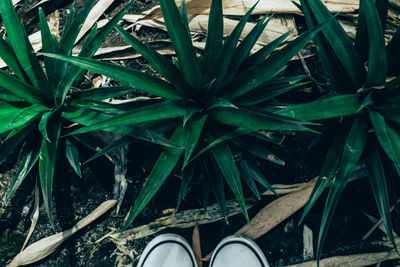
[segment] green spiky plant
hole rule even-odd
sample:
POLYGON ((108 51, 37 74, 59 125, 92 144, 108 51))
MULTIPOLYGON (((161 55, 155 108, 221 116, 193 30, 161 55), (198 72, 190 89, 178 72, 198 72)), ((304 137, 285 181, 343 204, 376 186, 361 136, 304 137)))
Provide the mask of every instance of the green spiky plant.
MULTIPOLYGON (((319 260, 324 240, 335 209, 344 190, 351 174, 361 159, 366 164, 373 193, 379 212, 390 239, 394 243, 390 212, 390 207, 386 175, 396 172, 400 176, 400 81, 399 54, 400 40, 400 27, 385 48, 384 32, 387 13, 387 1, 362 0, 360 4, 356 39, 354 44, 336 20, 330 22, 314 39, 322 65, 328 80, 329 93, 320 99, 311 102, 293 106, 281 111, 280 114, 303 120, 322 120, 338 117, 342 117, 328 153, 325 162, 309 200, 303 212, 302 221, 326 188, 329 192, 325 204, 318 240, 317 259, 319 260), (382 162, 390 161, 389 167, 382 162)), ((301 0, 301 8, 310 27, 333 17, 320 0, 301 0)))
POLYGON ((210 188, 224 212, 224 180, 228 185, 242 209, 244 216, 248 219, 241 181, 246 182, 254 193, 259 197, 255 181, 259 182, 268 189, 273 190, 254 164, 255 156, 281 163, 279 159, 270 156, 264 141, 273 141, 270 137, 260 134, 257 130, 278 131, 309 131, 306 123, 275 114, 270 111, 270 100, 274 97, 302 85, 304 76, 276 78, 285 68, 285 64, 311 40, 320 27, 311 30, 301 35, 276 52, 272 53, 286 39, 290 32, 283 35, 251 56, 250 52, 271 17, 266 15, 254 28, 238 46, 239 37, 255 6, 248 11, 228 37, 223 40, 223 20, 221 0, 214 0, 211 7, 205 51, 200 56, 192 44, 184 4, 180 11, 173 0, 161 0, 160 4, 170 39, 177 55, 177 65, 171 62, 149 46, 117 26, 119 34, 154 67, 163 78, 158 78, 133 69, 80 57, 69 57, 51 54, 43 55, 65 61, 131 85, 144 92, 161 97, 140 108, 130 110, 107 120, 78 129, 71 134, 81 134, 112 126, 116 127, 130 125, 146 125, 170 133, 170 140, 186 149, 165 148, 154 165, 142 190, 136 200, 123 229, 127 228, 156 193, 174 169, 182 173, 181 189, 178 198, 178 206, 183 198, 194 175, 202 176, 205 186, 210 188))
MULTIPOLYGON (((7 201, 13 195, 32 169, 38 167, 41 189, 49 220, 53 225, 52 212, 52 190, 56 161, 60 154, 64 154, 66 158, 77 175, 81 177, 78 148, 78 142, 87 144, 83 139, 71 138, 59 138, 68 132, 68 126, 78 123, 82 125, 86 125, 109 118, 114 113, 107 114, 98 111, 100 101, 107 98, 125 94, 134 89, 130 87, 121 87, 101 88, 90 90, 71 90, 74 83, 81 80, 84 70, 70 64, 49 58, 44 58, 44 67, 42 67, 29 42, 24 26, 19 21, 11 0, 0 1, 0 11, 7 35, 5 39, 0 39, 0 56, 7 65, 10 72, 0 70, 0 132, 1 136, 0 155, 0 163, 4 162, 13 151, 19 148, 20 170, 13 180, 7 195, 7 201)), ((73 46, 80 30, 96 0, 89 0, 77 15, 73 4, 60 40, 51 34, 43 11, 39 9, 40 26, 43 46, 42 51, 67 55, 71 55, 73 46)), ((123 9, 98 32, 95 26, 85 41, 79 56, 92 57, 106 37, 130 7, 131 3, 123 9)), ((116 130, 121 133, 153 142, 171 145, 169 141, 145 129, 138 127, 124 127, 116 130)), ((130 103, 131 109, 139 103, 130 103)), ((112 110, 112 104, 107 108, 112 110)), ((106 108, 103 103, 102 109, 106 108)))

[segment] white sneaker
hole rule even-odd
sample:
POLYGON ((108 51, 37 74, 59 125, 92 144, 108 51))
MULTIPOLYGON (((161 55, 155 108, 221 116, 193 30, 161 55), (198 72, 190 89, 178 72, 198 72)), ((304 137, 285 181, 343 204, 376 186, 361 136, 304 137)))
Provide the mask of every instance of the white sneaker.
POLYGON ((268 263, 263 253, 256 243, 250 239, 238 236, 228 236, 220 242, 214 251, 209 267, 269 267, 268 263))
POLYGON ((137 267, 197 267, 197 265, 194 254, 190 246, 186 240, 182 237, 178 235, 174 234, 163 234, 155 238, 147 245, 142 254, 139 261, 137 267))

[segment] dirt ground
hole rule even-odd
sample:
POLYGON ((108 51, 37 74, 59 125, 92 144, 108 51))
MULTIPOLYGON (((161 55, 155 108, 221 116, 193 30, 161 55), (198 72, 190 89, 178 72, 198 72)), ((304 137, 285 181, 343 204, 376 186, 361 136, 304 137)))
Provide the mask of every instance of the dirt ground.
MULTIPOLYGON (((112 231, 119 230, 148 173, 143 166, 144 158, 151 157, 158 148, 152 145, 132 144, 129 148, 128 190, 118 216, 114 211, 107 213, 72 237, 51 255, 30 266, 134 266, 145 246, 155 235, 120 244, 105 236, 112 231)), ((112 198, 113 166, 108 160, 102 158, 85 165, 83 179, 77 177, 70 171, 55 179, 54 195, 55 199, 55 230, 50 226, 45 210, 41 207, 39 220, 29 244, 58 232, 68 229, 88 214, 104 201, 112 198)), ((367 179, 359 179, 349 184, 338 207, 325 243, 322 258, 333 256, 384 251, 390 250, 380 244, 385 235, 377 229, 368 239, 363 241, 362 236, 374 225, 366 218, 365 213, 379 218, 367 179)), ((11 181, 17 170, 16 164, 17 154, 0 166, 0 266, 4 266, 20 251, 30 225, 34 199, 35 169, 9 203, 3 200, 11 181)), ((281 145, 270 149, 287 163, 284 167, 266 163, 262 170, 272 184, 288 184, 308 181, 317 175, 324 159, 324 141, 312 148, 308 147, 314 137, 309 134, 302 133, 294 136, 288 136, 281 145)), ((298 226, 301 211, 296 213, 271 231, 255 241, 263 250, 271 266, 284 266, 303 262, 303 228, 305 224, 314 232, 314 249, 323 207, 323 198, 302 224, 298 226)), ((178 178, 172 176, 134 222, 131 227, 147 224, 162 216, 164 210, 175 208, 179 187, 178 178)), ((200 226, 202 254, 206 255, 226 236, 231 234, 247 223, 242 215, 236 215, 228 219, 229 224, 223 220, 213 223, 200 226)), ((182 206, 182 210, 201 207, 201 185, 194 186, 182 206)), ((159 30, 143 27, 137 34, 149 41, 168 38, 166 33, 159 30)), ((136 14, 157 4, 156 0, 137 0, 129 13, 136 14)), ((262 208, 277 197, 264 196, 249 212, 251 218, 262 208)), ((126 44, 115 32, 105 41, 104 46, 121 46, 126 44)), ((152 71, 143 59, 123 61, 125 65, 152 71)), ((61 16, 61 32, 66 12, 70 5, 70 1, 57 1, 61 3, 56 6, 61 16)), ((178 233, 190 241, 193 228, 164 230, 160 233, 171 232, 178 233)), ((18 8, 18 13, 22 15, 39 0, 25 0, 18 8)), ((128 1, 116 1, 105 13, 112 16, 128 1)), ((26 22, 29 33, 37 30, 37 20, 33 14, 26 22)), ((313 73, 319 76, 316 57, 307 59, 308 65, 313 73)), ((393 216, 394 231, 400 232, 400 213, 395 209, 393 216)), ((301 62, 293 62, 287 71, 293 73, 303 73, 301 62)), ((379 266, 395 266, 400 264, 400 260, 392 260, 384 263, 379 266)), ((89 74, 86 83, 90 85, 90 80, 97 75, 89 74)), ((89 158, 91 154, 87 151, 81 158, 89 158)), ((296 92, 305 97, 313 97, 305 93, 296 92)), ((83 0, 77 2, 78 9, 82 4, 83 0)), ((251 192, 245 192, 249 197, 251 192)))

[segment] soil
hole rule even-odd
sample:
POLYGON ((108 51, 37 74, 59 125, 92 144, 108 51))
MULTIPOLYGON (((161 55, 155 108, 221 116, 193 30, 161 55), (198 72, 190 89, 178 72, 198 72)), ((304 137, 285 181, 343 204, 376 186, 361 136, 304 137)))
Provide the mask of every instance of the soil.
MULTIPOLYGON (((102 238, 111 231, 121 229, 124 219, 136 197, 148 173, 144 160, 157 154, 157 147, 151 145, 133 144, 129 149, 128 189, 119 214, 109 212, 76 234, 48 257, 30 266, 133 266, 146 245, 154 236, 143 238, 120 246, 108 238, 102 238), (124 246, 128 251, 123 250, 124 246)), ((30 240, 30 244, 45 237, 70 228, 78 221, 87 215, 105 200, 112 199, 113 165, 105 159, 99 159, 89 164, 85 165, 83 179, 76 177, 71 171, 65 172, 67 168, 57 167, 64 170, 55 180, 54 196, 55 206, 55 228, 51 227, 44 208, 40 207, 40 217, 35 230, 30 240)), ((359 179, 349 184, 336 210, 324 247, 322 257, 384 251, 390 250, 378 244, 385 235, 378 230, 363 242, 362 237, 373 225, 366 217, 364 213, 379 217, 369 184, 367 179, 359 179)), ((30 226, 30 217, 33 211, 35 179, 37 171, 33 170, 13 198, 8 202, 2 201, 18 168, 17 155, 13 156, 0 166, 0 246, 0 266, 4 266, 20 251, 30 226)), ((266 163, 263 170, 270 183, 289 184, 308 181, 317 175, 323 162, 327 144, 322 140, 310 149, 309 145, 315 141, 315 135, 301 133, 293 136, 286 136, 285 141, 279 146, 270 147, 272 151, 287 163, 284 167, 266 163)), ((265 254, 271 266, 283 266, 303 262, 303 228, 305 224, 314 232, 314 244, 318 233, 325 194, 303 223, 298 226, 301 211, 296 213, 271 231, 255 241, 265 254)), ((132 227, 149 223, 162 216, 164 210, 175 208, 179 187, 178 178, 172 176, 166 182, 156 196, 133 223, 132 227)), ((223 221, 200 226, 202 252, 204 256, 212 251, 220 240, 233 233, 247 223, 242 215, 237 215, 229 218, 229 224, 223 221)), ((191 192, 182 205, 182 209, 201 208, 200 185, 193 187, 191 192)), ((149 40, 167 39, 166 32, 143 27, 137 34, 149 40)), ((158 3, 154 0, 137 0, 129 13, 134 14, 148 9, 158 3)), ((122 61, 123 64, 151 72, 153 71, 143 59, 122 61)), ((261 199, 249 212, 251 218, 262 208, 277 197, 268 196, 261 199)), ((126 44, 114 31, 107 39, 103 46, 121 46, 126 44)), ((305 60, 313 75, 321 78, 316 57, 305 60)), ((319 89, 313 88, 311 92, 295 91, 296 97, 311 99, 319 95, 319 89)), ((18 8, 18 13, 22 15, 40 0, 25 0, 18 8)), ((168 229, 160 233, 171 232, 178 233, 190 241, 193 229, 168 229)), ((57 6, 61 16, 61 30, 70 1, 65 1, 57 6)), ((106 13, 113 16, 128 0, 116 1, 106 13)), ((288 69, 288 73, 304 73, 301 62, 293 62, 288 69)), ((34 15, 26 21, 29 34, 38 29, 34 15)), ((394 230, 400 233, 400 218, 396 209, 393 215, 394 230)), ((394 266, 400 264, 398 260, 385 262, 382 266, 394 266)), ((87 87, 95 74, 89 74, 86 81, 87 87)), ((92 155, 88 150, 81 158, 88 158, 92 155)), ((77 0, 77 8, 81 7, 84 0, 77 0)), ((51 12, 56 7, 49 7, 47 12, 51 12)), ((292 98, 292 94, 288 94, 283 98, 292 98)))

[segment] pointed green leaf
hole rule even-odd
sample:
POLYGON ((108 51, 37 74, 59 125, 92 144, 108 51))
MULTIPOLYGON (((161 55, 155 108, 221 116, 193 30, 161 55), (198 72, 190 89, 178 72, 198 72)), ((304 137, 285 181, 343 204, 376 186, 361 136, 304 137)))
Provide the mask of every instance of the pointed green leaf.
POLYGON ((263 146, 259 144, 255 141, 248 137, 238 137, 230 141, 239 147, 244 151, 246 151, 258 157, 263 159, 274 163, 278 165, 284 166, 285 162, 263 146))
POLYGON ((25 127, 15 130, 14 130, 7 136, 5 140, 2 140, 0 147, 0 164, 4 162, 9 155, 13 152, 15 148, 25 140, 28 135, 32 132, 34 128, 34 124, 32 124, 25 127))
POLYGON ((66 157, 72 168, 76 174, 80 177, 82 177, 81 169, 80 164, 79 154, 77 146, 72 139, 68 138, 67 137, 65 142, 66 147, 65 149, 66 153, 66 157))
MULTIPOLYGON (((326 75, 328 83, 334 90, 338 92, 349 93, 354 93, 356 88, 355 89, 350 77, 347 72, 337 55, 330 42, 324 35, 321 31, 315 37, 313 41, 315 42, 317 50, 318 55, 321 61, 322 67, 326 75)), ((319 24, 318 23, 311 10, 307 2, 301 0, 301 10, 303 11, 308 27, 312 28, 319 24)))
POLYGON ((121 82, 135 87, 135 89, 145 91, 145 92, 170 99, 180 99, 179 95, 171 84, 153 76, 139 71, 137 70, 105 62, 101 62, 96 60, 78 57, 72 57, 52 54, 44 53, 39 54, 68 62, 76 65, 80 67, 106 76, 121 82))
POLYGON ((340 125, 335 134, 334 138, 326 156, 325 161, 319 174, 316 182, 311 193, 308 201, 304 208, 299 224, 301 224, 306 216, 310 211, 321 195, 327 187, 331 182, 339 166, 342 157, 343 151, 348 134, 351 127, 347 120, 340 125))
MULTIPOLYGON (((164 148, 147 179, 133 206, 125 223, 121 231, 125 231, 127 228, 142 210, 150 201, 171 173, 175 167, 179 160, 184 150, 173 148, 164 148)), ((170 141, 182 146, 184 145, 184 130, 180 125, 175 130, 170 139, 170 141)))
POLYGON ((188 83, 183 79, 182 80, 182 75, 175 65, 166 58, 158 53, 158 52, 149 46, 144 44, 135 37, 123 29, 121 26, 117 25, 116 29, 118 32, 133 48, 136 51, 146 59, 150 63, 153 68, 174 85, 179 92, 184 95, 190 95, 194 92, 189 92, 193 90, 188 83))
MULTIPOLYGON (((35 119, 39 116, 44 112, 48 110, 47 108, 41 105, 35 104, 36 105, 28 106, 28 107, 16 110, 14 114, 9 114, 8 118, 4 118, 4 120, 0 121, 0 133, 3 133, 16 128, 22 126, 35 119)), ((2 117, 4 116, 0 116, 0 118, 2 117)))
POLYGON ((246 58, 243 62, 240 67, 240 70, 244 70, 249 68, 260 63, 270 56, 273 51, 282 44, 283 41, 291 34, 293 30, 291 30, 280 36, 253 54, 246 58))
POLYGON ((335 117, 346 116, 356 114, 359 112, 360 104, 358 95, 354 94, 355 95, 344 95, 336 96, 325 98, 318 99, 314 101, 306 103, 296 105, 277 111, 278 114, 301 120, 319 120, 331 118, 335 117))
POLYGON ((128 94, 135 90, 136 89, 130 86, 112 86, 110 87, 100 87, 91 89, 83 90, 77 93, 73 94, 73 98, 75 99, 84 100, 104 100, 109 98, 113 98, 119 96, 123 96, 128 94))
POLYGON ((171 101, 163 101, 163 102, 150 105, 135 109, 125 113, 105 120, 85 127, 79 129, 71 134, 77 134, 114 127, 130 125, 150 121, 173 118, 182 117, 185 113, 187 111, 175 102, 171 101))
POLYGON ((214 88, 218 89, 221 82, 228 72, 230 64, 233 58, 235 50, 241 34, 252 12, 256 6, 258 2, 252 6, 240 20, 231 33, 227 38, 224 43, 222 48, 214 61, 211 68, 207 70, 206 79, 209 80, 216 78, 216 82, 217 86, 214 88))
POLYGON ((387 234, 395 249, 397 246, 394 240, 393 230, 391 221, 390 206, 388 191, 385 175, 384 169, 378 146, 375 140, 370 141, 368 146, 366 150, 366 164, 369 174, 370 182, 378 210, 382 219, 383 224, 386 230, 387 234))
POLYGON ((250 129, 255 130, 277 130, 275 131, 284 130, 311 131, 308 127, 304 126, 304 122, 294 120, 286 117, 271 113, 261 113, 248 110, 243 108, 239 109, 227 108, 217 108, 210 112, 214 119, 215 119, 221 123, 232 126, 250 129))
POLYGON ((29 54, 28 46, 31 44, 25 42, 25 37, 24 32, 25 30, 23 26, 20 22, 14 8, 13 4, 11 0, 4 0, 0 2, 0 12, 7 34, 8 38, 18 60, 21 66, 23 66, 25 72, 34 85, 38 85, 32 66, 29 54))
POLYGON ((347 183, 349 177, 358 163, 365 146, 368 134, 368 121, 364 118, 357 118, 354 122, 347 137, 342 156, 341 161, 336 174, 332 182, 325 205, 318 238, 317 253, 317 260, 320 259, 322 248, 334 211, 339 201, 341 195, 347 183))
POLYGON ((246 36, 243 40, 237 47, 234 52, 232 59, 230 63, 229 70, 226 75, 226 80, 232 79, 236 74, 244 60, 248 57, 252 49, 256 43, 258 39, 264 31, 265 28, 272 17, 267 14, 264 18, 259 21, 246 36))
POLYGON ((393 163, 396 169, 398 174, 400 175, 400 136, 385 122, 385 118, 379 113, 371 110, 369 113, 371 122, 375 132, 377 138, 381 146, 393 163))
POLYGON ((193 119, 189 124, 185 126, 185 151, 183 167, 185 167, 188 163, 191 156, 199 140, 199 138, 203 130, 203 128, 207 118, 207 114, 197 119, 193 119))
POLYGON ((47 124, 49 120, 54 113, 54 111, 50 111, 43 114, 38 125, 38 128, 43 137, 46 141, 50 142, 50 140, 47 133, 47 124))
MULTIPOLYGON (((134 1, 131 1, 122 9, 103 27, 98 31, 94 37, 91 37, 92 33, 95 33, 95 27, 90 34, 87 40, 84 44, 80 53, 79 54, 80 57, 92 57, 98 49, 108 35, 114 28, 114 27, 121 19, 131 6, 133 5, 134 1)), ((75 80, 85 71, 76 66, 70 66, 66 74, 63 79, 59 84, 56 90, 56 95, 61 101, 63 103, 67 94, 75 80)))
POLYGON ((191 182, 195 173, 196 169, 196 164, 193 164, 193 165, 189 167, 184 169, 182 173, 182 179, 180 184, 180 188, 177 202, 176 211, 178 211, 181 203, 185 196, 186 196, 189 189, 189 185, 191 182))
POLYGON ((22 183, 33 167, 36 163, 39 157, 39 153, 38 149, 32 149, 24 158, 22 161, 21 166, 16 177, 13 180, 8 192, 7 191, 6 201, 8 201, 19 187, 22 183))
POLYGON ((66 32, 61 36, 59 52, 62 54, 67 55, 71 55, 72 49, 78 35, 84 23, 87 18, 89 13, 94 5, 96 1, 97 0, 90 0, 86 1, 83 7, 74 18, 70 17, 69 25, 66 26, 68 26, 64 31, 66 32))
POLYGON ((249 219, 244 198, 243 193, 242 187, 240 179, 240 175, 234 160, 233 156, 229 147, 226 143, 222 143, 217 146, 211 150, 212 155, 225 179, 225 180, 234 194, 236 199, 238 202, 247 221, 249 222, 249 219))
POLYGON ((383 29, 381 23, 378 12, 373 1, 371 0, 365 0, 360 2, 360 12, 365 13, 367 32, 368 30, 369 48, 368 71, 367 77, 366 86, 373 86, 384 85, 386 81, 387 68, 386 53, 384 35, 383 29))
POLYGON ((358 56, 357 52, 354 47, 350 38, 349 38, 344 30, 330 12, 320 0, 303 0, 301 4, 306 3, 309 7, 309 8, 317 24, 330 20, 327 24, 323 29, 322 32, 329 42, 332 48, 350 77, 354 87, 357 91, 363 84, 365 80, 365 73, 363 63, 358 56))
POLYGON ((248 165, 246 161, 242 159, 238 161, 239 165, 239 169, 243 179, 247 185, 251 190, 258 200, 262 199, 258 190, 255 182, 254 179, 251 174, 250 174, 248 165))
MULTIPOLYGON (((130 144, 131 142, 132 144, 132 138, 128 137, 129 136, 125 136, 113 142, 112 142, 107 145, 97 153, 84 162, 83 164, 86 164, 96 159, 113 151, 117 149, 130 144)), ((114 159, 113 162, 113 163, 118 166, 118 161, 117 163, 114 159)))
MULTIPOLYGON (((58 42, 56 38, 52 35, 50 30, 44 13, 42 9, 43 8, 39 8, 39 14, 41 34, 42 46, 42 51, 48 53, 57 53, 58 46, 58 42)), ((45 57, 44 60, 46 71, 47 76, 52 89, 54 90, 56 86, 58 81, 56 81, 57 77, 58 68, 56 60, 51 58, 45 57)))
POLYGON ((250 91, 265 82, 272 79, 277 75, 285 68, 285 64, 303 48, 315 35, 322 27, 321 25, 302 34, 264 61, 240 73, 230 82, 226 85, 223 93, 224 97, 230 100, 238 97, 250 91))
POLYGON ((0 56, 2 59, 10 69, 12 71, 21 79, 24 79, 24 73, 19 63, 17 58, 14 53, 14 52, 7 42, 1 38, 0 39, 0 56))
POLYGON ((45 101, 46 101, 46 96, 40 94, 36 88, 13 76, 5 71, 1 70, 0 71, 0 81, 1 87, 22 98, 26 101, 32 104, 41 103, 45 101))
POLYGON ((44 138, 40 149, 39 164, 39 171, 40 181, 43 198, 44 203, 49 220, 52 226, 54 226, 54 222, 52 214, 52 191, 57 151, 59 135, 60 135, 61 125, 60 121, 53 120, 49 127, 49 136, 51 143, 47 142, 44 138))
POLYGON ((187 164, 191 163, 192 162, 197 158, 210 149, 224 141, 230 140, 239 136, 247 134, 252 132, 255 130, 251 130, 242 128, 238 128, 230 132, 223 136, 216 139, 210 143, 205 147, 198 152, 195 156, 193 156, 187 164))
POLYGON ((178 58, 179 65, 184 77, 189 84, 194 88, 198 89, 201 81, 202 81, 202 74, 191 39, 186 28, 182 22, 180 14, 178 9, 174 1, 166 0, 160 0, 160 5, 167 29, 170 38, 178 58))
POLYGON ((211 4, 210 15, 209 14, 208 25, 206 44, 204 54, 204 65, 207 69, 211 67, 212 64, 215 60, 219 52, 222 47, 223 41, 223 17, 222 4, 222 0, 213 0, 211 4))
POLYGON ((275 79, 271 81, 271 83, 268 82, 260 86, 246 94, 236 99, 235 98, 235 103, 239 103, 243 105, 255 105, 263 103, 268 101, 275 97, 276 97, 297 88, 308 84, 308 82, 297 82, 304 79, 304 76, 299 77, 293 76, 294 80, 287 83, 277 84, 272 83, 274 80, 282 80, 280 79, 275 79))

